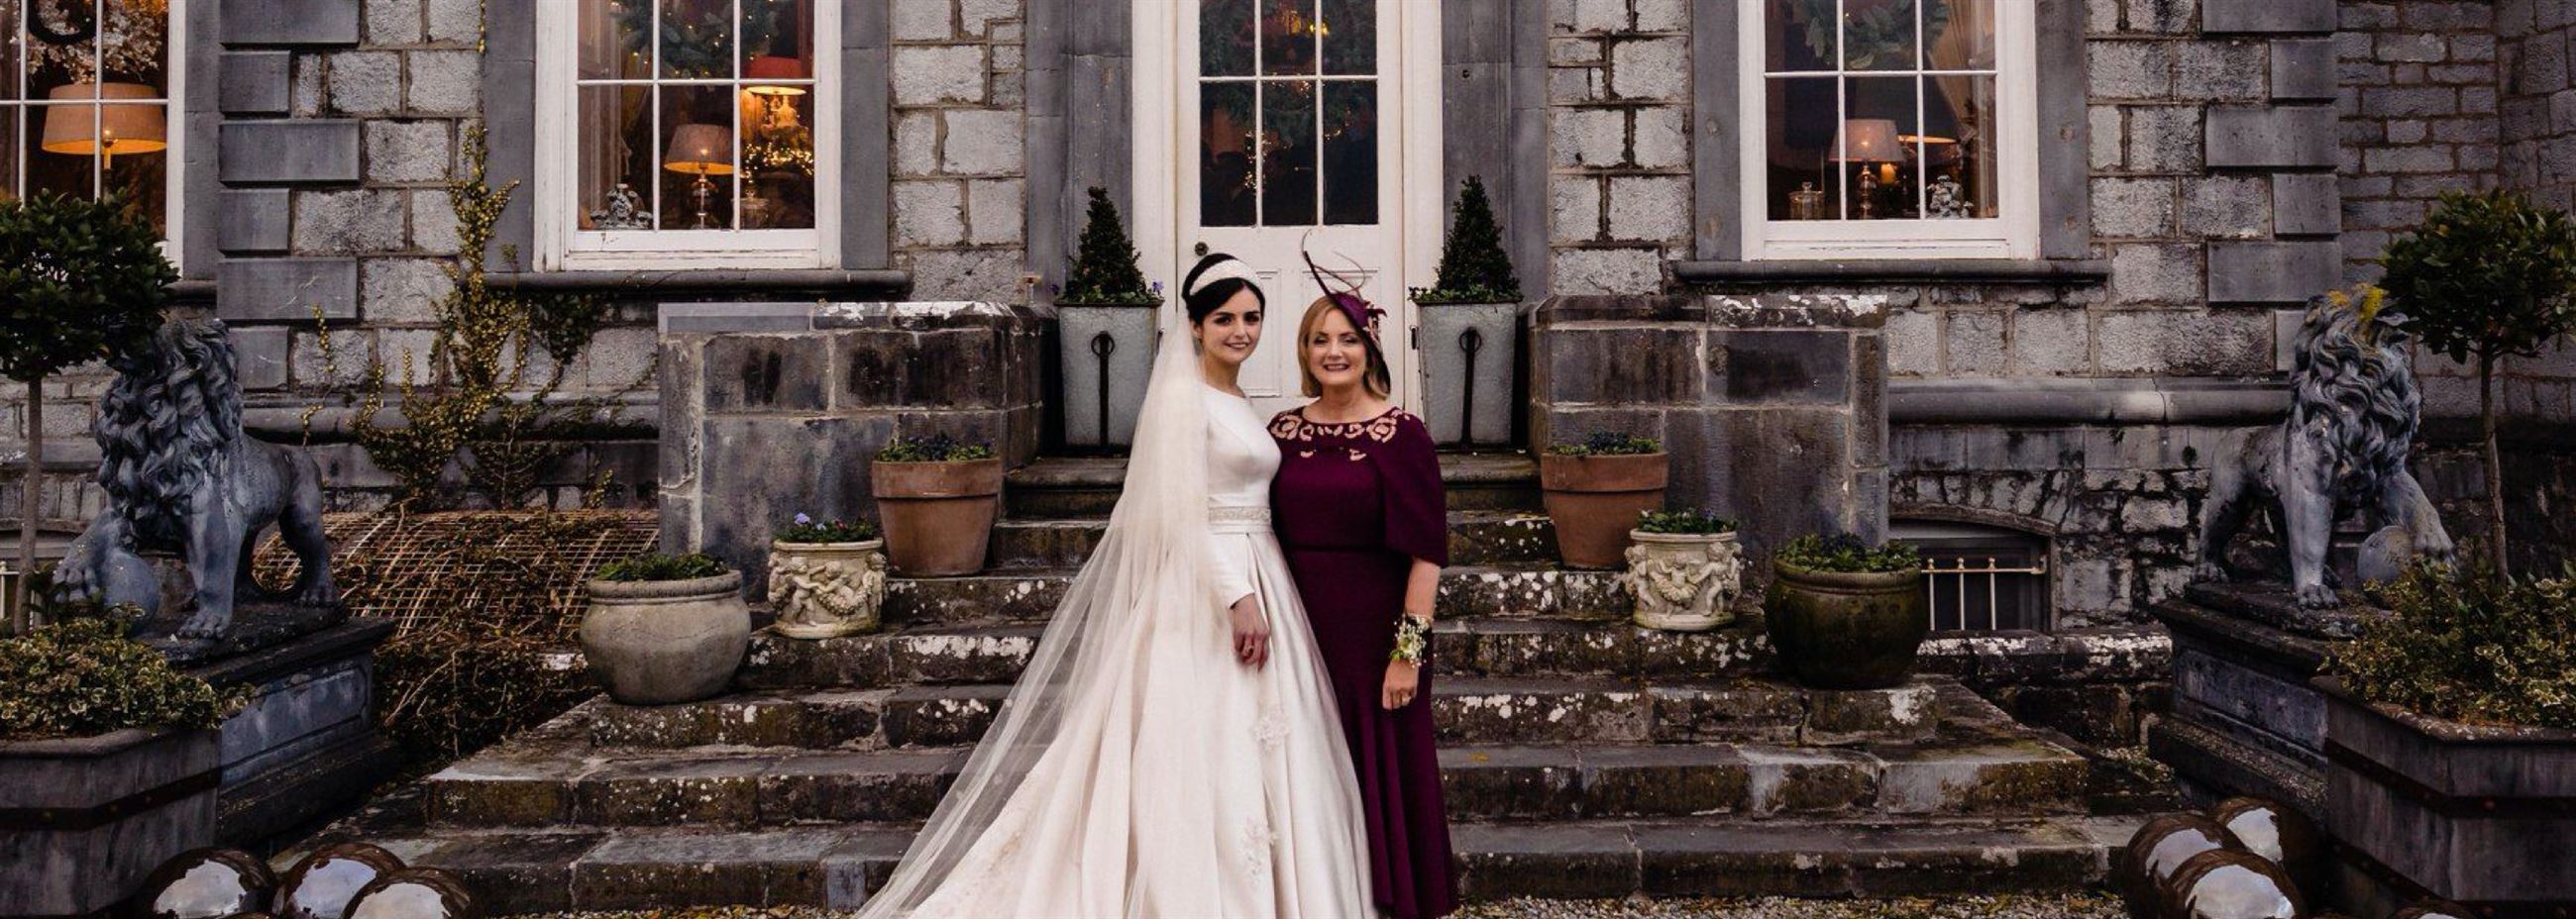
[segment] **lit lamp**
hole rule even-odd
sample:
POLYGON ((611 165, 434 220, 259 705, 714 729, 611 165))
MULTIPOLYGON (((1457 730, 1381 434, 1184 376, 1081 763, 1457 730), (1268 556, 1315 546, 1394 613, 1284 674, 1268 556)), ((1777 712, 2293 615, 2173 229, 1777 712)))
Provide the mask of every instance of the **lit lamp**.
POLYGON ((666 148, 665 169, 696 176, 691 186, 691 196, 696 208, 696 229, 712 229, 709 211, 715 185, 706 177, 717 174, 730 175, 736 171, 731 159, 732 147, 729 129, 719 125, 691 123, 678 126, 666 148))
POLYGON ((95 108, 87 104, 48 105, 41 138, 41 149, 55 153, 99 156, 111 162, 113 155, 156 152, 167 149, 166 128, 161 105, 154 103, 115 104, 115 100, 157 99, 161 93, 152 86, 130 83, 75 83, 54 88, 47 97, 57 103, 102 103, 95 108))
POLYGON ((807 89, 791 81, 801 81, 807 79, 803 61, 797 58, 775 55, 762 55, 751 58, 746 64, 744 75, 749 84, 746 89, 753 94, 768 96, 805 96, 807 89))
MULTIPOLYGON (((1876 199, 1881 182, 1878 171, 1869 166, 1891 164, 1901 158, 1901 146, 1895 122, 1890 119, 1856 119, 1845 120, 1837 141, 1833 162, 1863 164, 1858 176, 1859 219, 1876 219, 1876 199)), ((1891 173, 1887 181, 1894 181, 1891 173)))

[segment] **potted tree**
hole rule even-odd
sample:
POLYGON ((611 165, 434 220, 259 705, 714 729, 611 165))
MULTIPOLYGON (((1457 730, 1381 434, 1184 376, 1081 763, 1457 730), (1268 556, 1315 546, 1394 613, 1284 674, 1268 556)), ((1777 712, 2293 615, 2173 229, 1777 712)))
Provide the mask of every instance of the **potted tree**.
POLYGON ((1498 444, 1510 441, 1518 358, 1516 347, 1522 292, 1515 270, 1501 244, 1499 227, 1480 177, 1468 176, 1455 205, 1433 286, 1413 290, 1428 391, 1441 400, 1456 398, 1455 405, 1440 400, 1426 407, 1425 420, 1436 442, 1445 445, 1498 444))
POLYGON ((2576 875, 2567 871, 2565 840, 2576 839, 2576 661, 2576 643, 2568 640, 2567 619, 2576 608, 2576 568, 2545 578, 2509 579, 2480 563, 2458 568, 2419 563, 2376 591, 2390 614, 2365 618, 2356 637, 2331 649, 2326 674, 2311 681, 2326 697, 2326 787, 2322 824, 2342 847, 2361 854, 2437 896, 2471 906, 2576 902, 2576 875))
POLYGON ((1789 542, 1772 555, 1773 582, 1765 597, 1766 630, 1782 664, 1803 684, 1824 689, 1880 689, 1902 684, 1911 674, 1920 644, 1929 632, 1929 598, 1925 591, 1922 559, 1914 548, 1899 542, 1876 547, 1850 535, 1823 536, 1810 533, 1789 542))
POLYGON ((1743 564, 1737 539, 1737 522, 1693 508, 1672 511, 1652 511, 1641 514, 1626 553, 1628 567, 1621 579, 1634 597, 1634 619, 1639 626, 1670 631, 1704 631, 1734 622, 1733 604, 1741 593, 1743 564))
POLYGON ((2494 379, 2499 360, 2511 356, 2529 357, 2576 328, 2576 221, 2560 211, 2535 206, 2519 193, 2493 190, 2474 193, 2447 193, 2419 230, 2393 241, 2380 260, 2386 272, 2380 284, 2407 317, 2406 330, 2417 336, 2426 349, 2474 367, 2478 378, 2487 506, 2487 551, 2497 572, 2510 574, 2504 513, 2505 503, 2494 396, 2494 379))
POLYGON ((1124 229, 1118 210, 1103 187, 1088 188, 1089 205, 1076 257, 1056 300, 1063 383, 1064 436, 1069 445, 1109 446, 1130 443, 1152 364, 1158 306, 1163 302, 1159 284, 1148 284, 1137 265, 1137 253, 1124 229))
POLYGON ((884 543, 875 526, 864 520, 819 522, 800 512, 792 524, 774 534, 768 565, 768 593, 775 619, 771 627, 781 635, 802 639, 828 638, 876 630, 880 624, 880 608, 885 595, 888 563, 882 550, 884 543))
POLYGON ((1625 557, 1629 531, 1642 513, 1661 508, 1669 473, 1668 457, 1657 440, 1601 431, 1577 443, 1553 446, 1538 456, 1543 501, 1556 533, 1561 563, 1570 568, 1607 569, 1617 568, 1625 557))
POLYGON ((127 637, 123 618, 73 617, 0 642, 0 730, 0 812, 19 816, 5 831, 9 859, 0 859, 0 915, 86 915, 105 910, 127 896, 150 869, 185 850, 211 843, 216 831, 216 791, 222 760, 217 726, 245 700, 241 690, 218 690, 203 679, 174 670, 160 652, 127 637))
POLYGON ((650 554, 605 565, 587 586, 590 604, 579 627, 579 641, 589 665, 616 702, 640 705, 672 704, 708 698, 727 689, 748 648, 751 616, 741 595, 742 575, 715 559, 701 554, 671 555, 650 554))
MULTIPOLYGON (((23 484, 41 482, 43 457, 41 380, 70 367, 104 358, 149 336, 159 326, 176 273, 160 250, 160 233, 114 198, 93 201, 41 193, 0 204, 0 265, 12 266, 0 272, 0 374, 25 385, 23 484)), ((33 571, 42 488, 22 487, 16 582, 7 588, 11 632, 22 632, 29 626, 26 573, 33 571)))
POLYGON ((983 568, 998 507, 1004 469, 1000 460, 987 445, 961 443, 942 435, 923 441, 896 440, 878 452, 870 469, 871 491, 876 498, 893 570, 908 577, 970 575, 983 568))

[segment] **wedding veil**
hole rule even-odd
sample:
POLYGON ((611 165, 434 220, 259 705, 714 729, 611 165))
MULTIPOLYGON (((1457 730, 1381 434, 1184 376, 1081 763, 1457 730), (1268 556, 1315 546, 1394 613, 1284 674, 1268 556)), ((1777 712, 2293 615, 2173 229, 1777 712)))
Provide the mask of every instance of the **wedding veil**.
MULTIPOLYGON (((1171 632, 1224 627, 1223 607, 1209 575, 1205 385, 1191 336, 1178 329, 1164 333, 1142 407, 1123 488, 1104 535, 1063 596, 1022 674, 984 736, 885 887, 867 901, 862 916, 902 916, 917 908, 963 863, 1008 852, 1010 840, 983 841, 989 828, 1042 825, 1087 843, 1078 851, 1125 860, 1137 831, 1130 799, 1187 793, 1155 786, 1188 764, 1157 763, 1155 754, 1137 755, 1139 733, 1145 731, 1142 681, 1211 679, 1203 667, 1232 665, 1230 655, 1157 655, 1156 618, 1206 616, 1212 625, 1184 623, 1171 632), (1014 798, 1034 777, 1051 794, 1014 798)), ((1107 883, 1125 883, 1126 864, 1093 865, 1107 883)))

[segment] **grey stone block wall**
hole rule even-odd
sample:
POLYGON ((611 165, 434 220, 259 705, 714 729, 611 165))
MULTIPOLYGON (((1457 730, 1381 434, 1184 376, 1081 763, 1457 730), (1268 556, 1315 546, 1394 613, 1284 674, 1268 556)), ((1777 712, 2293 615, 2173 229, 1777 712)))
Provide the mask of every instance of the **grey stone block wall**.
POLYGON ((890 215, 895 266, 912 271, 914 295, 925 299, 1025 302, 1028 151, 1026 136, 1025 13, 1023 0, 907 0, 894 4, 890 22, 893 126, 890 215))
POLYGON ((1548 4, 1548 195, 1549 295, 1654 294, 1665 288, 1664 263, 1690 256, 1693 199, 1691 135, 1692 47, 1687 0, 1557 0, 1548 4))

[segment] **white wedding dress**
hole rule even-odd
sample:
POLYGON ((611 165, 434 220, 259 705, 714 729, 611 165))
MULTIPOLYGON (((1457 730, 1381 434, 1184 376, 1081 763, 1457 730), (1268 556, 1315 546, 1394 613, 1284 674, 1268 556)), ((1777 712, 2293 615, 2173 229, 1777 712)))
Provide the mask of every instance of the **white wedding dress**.
POLYGON ((1313 637, 1269 521, 1269 488, 1280 454, 1248 401, 1205 385, 1186 336, 1170 335, 1148 391, 1126 485, 1108 532, 1074 582, 994 724, 886 887, 867 902, 862 916, 1190 919, 1229 917, 1364 919, 1370 914, 1362 804, 1313 637), (1257 594, 1272 626, 1270 661, 1258 670, 1236 660, 1226 607, 1245 594, 1257 594))

